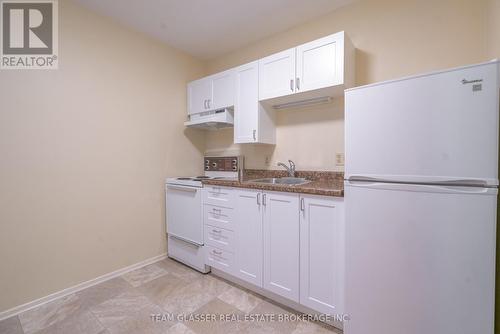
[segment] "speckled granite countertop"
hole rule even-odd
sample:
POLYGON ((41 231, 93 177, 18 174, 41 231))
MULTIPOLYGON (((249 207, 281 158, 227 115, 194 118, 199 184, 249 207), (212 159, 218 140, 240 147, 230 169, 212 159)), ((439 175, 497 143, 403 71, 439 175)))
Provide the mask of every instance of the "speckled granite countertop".
POLYGON ((245 169, 242 181, 234 180, 219 180, 215 179, 209 180, 203 180, 203 184, 212 185, 243 188, 299 193, 340 197, 344 197, 344 174, 340 172, 335 172, 297 171, 295 176, 305 178, 311 181, 305 184, 297 185, 270 184, 256 183, 252 182, 252 180, 264 178, 271 178, 284 177, 288 176, 287 171, 275 170, 265 170, 245 169))

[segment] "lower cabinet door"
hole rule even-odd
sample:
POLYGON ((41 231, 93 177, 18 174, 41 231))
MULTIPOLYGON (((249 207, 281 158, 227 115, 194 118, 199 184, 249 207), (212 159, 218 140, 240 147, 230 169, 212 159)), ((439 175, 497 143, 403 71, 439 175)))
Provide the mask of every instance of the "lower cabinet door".
POLYGON ((253 190, 238 190, 236 194, 235 217, 236 247, 235 272, 237 277, 262 288, 262 256, 263 252, 262 235, 262 192, 253 190))
POLYGON ((339 314, 343 312, 344 256, 344 214, 343 199, 311 196, 301 196, 300 203, 300 295, 300 303, 317 311, 326 314, 339 314))
POLYGON ((264 267, 264 288, 283 297, 299 302, 299 196, 296 194, 291 194, 268 192, 262 194, 263 215, 264 267))

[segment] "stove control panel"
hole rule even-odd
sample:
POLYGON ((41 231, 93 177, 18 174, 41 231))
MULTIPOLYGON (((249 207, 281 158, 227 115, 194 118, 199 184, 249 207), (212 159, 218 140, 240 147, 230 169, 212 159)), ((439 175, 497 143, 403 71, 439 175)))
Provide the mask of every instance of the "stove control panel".
POLYGON ((233 156, 229 157, 204 157, 204 171, 215 171, 236 172, 241 168, 243 168, 242 163, 242 157, 238 156, 233 156))

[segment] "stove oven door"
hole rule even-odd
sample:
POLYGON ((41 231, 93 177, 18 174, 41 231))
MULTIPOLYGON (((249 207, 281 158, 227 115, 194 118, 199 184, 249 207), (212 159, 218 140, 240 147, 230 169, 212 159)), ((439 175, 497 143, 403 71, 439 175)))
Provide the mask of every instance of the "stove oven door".
POLYGON ((168 184, 166 194, 166 228, 168 236, 199 246, 203 246, 203 221, 202 216, 201 193, 202 188, 189 186, 173 185, 168 184))

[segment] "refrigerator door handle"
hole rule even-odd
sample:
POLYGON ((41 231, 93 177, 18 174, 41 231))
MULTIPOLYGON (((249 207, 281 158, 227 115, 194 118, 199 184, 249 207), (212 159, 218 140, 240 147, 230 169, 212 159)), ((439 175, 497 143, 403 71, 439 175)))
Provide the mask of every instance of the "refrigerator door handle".
POLYGON ((387 190, 404 191, 429 192, 451 193, 470 194, 498 195, 498 189, 494 188, 482 187, 460 186, 456 186, 433 184, 416 184, 406 183, 384 182, 376 181, 378 182, 372 182, 352 180, 346 180, 345 185, 347 186, 387 190))
POLYGON ((350 177, 346 180, 353 182, 367 182, 403 184, 430 185, 435 185, 457 187, 483 187, 496 188, 496 185, 492 184, 485 180, 475 179, 446 179, 441 177, 434 179, 419 178, 409 177, 386 177, 364 176, 355 175, 350 177))

